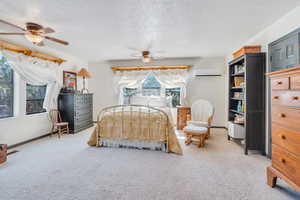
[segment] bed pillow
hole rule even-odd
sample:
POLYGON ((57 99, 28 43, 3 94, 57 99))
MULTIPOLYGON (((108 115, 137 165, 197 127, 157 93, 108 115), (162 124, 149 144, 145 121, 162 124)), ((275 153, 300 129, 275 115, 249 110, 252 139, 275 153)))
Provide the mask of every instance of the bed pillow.
POLYGON ((131 99, 131 104, 142 105, 148 105, 148 98, 144 96, 133 96, 131 99))
POLYGON ((166 107, 166 101, 164 97, 149 97, 148 104, 149 106, 156 107, 166 107))

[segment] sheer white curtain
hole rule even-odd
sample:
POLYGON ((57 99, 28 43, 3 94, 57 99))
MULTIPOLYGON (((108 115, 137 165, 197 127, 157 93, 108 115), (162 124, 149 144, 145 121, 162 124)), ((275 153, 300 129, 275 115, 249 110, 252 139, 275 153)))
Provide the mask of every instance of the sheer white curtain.
POLYGON ((116 72, 115 76, 114 77, 114 85, 116 94, 119 95, 119 103, 122 104, 123 102, 123 88, 138 88, 140 92, 142 82, 144 81, 148 74, 152 72, 162 84, 162 88, 173 88, 180 87, 181 91, 181 103, 184 104, 186 103, 185 98, 186 100, 186 87, 188 79, 188 74, 187 70, 162 70, 150 71, 144 70, 146 71, 124 71, 116 72))
POLYGON ((40 59, 27 56, 20 54, 10 52, 6 51, 2 51, 3 56, 5 57, 10 65, 14 71, 20 75, 20 77, 28 83, 34 85, 47 85, 46 93, 44 101, 43 107, 48 110, 57 107, 57 98, 60 90, 62 86, 62 83, 60 73, 61 71, 59 65, 55 63, 46 61, 40 59))
POLYGON ((180 101, 182 105, 186 104, 186 88, 188 80, 188 74, 187 70, 161 70, 157 71, 153 71, 153 72, 159 81, 163 84, 165 88, 174 88, 179 87, 180 89, 180 101))
POLYGON ((140 91, 143 80, 144 80, 149 72, 150 71, 117 71, 114 78, 114 85, 116 94, 119 96, 119 104, 123 104, 123 88, 138 88, 138 91, 140 91))

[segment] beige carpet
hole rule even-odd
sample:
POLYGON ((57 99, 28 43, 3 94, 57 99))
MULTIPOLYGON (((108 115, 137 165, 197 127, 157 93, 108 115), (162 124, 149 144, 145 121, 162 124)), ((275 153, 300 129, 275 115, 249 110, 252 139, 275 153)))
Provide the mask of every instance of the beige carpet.
POLYGON ((225 131, 221 129, 214 129, 212 135, 205 148, 199 149, 195 145, 187 146, 183 145, 184 155, 180 156, 161 152, 125 149, 105 148, 94 148, 86 145, 91 129, 78 134, 66 136, 61 139, 53 138, 47 138, 19 147, 20 152, 9 156, 8 162, 0 168, 0 200, 88 200, 123 199, 133 200, 154 199, 162 199, 167 200, 172 199, 219 200, 240 200, 244 199, 263 200, 275 200, 300 199, 300 196, 283 182, 279 180, 279 187, 272 189, 266 185, 265 168, 270 164, 269 160, 262 156, 254 154, 245 156, 241 147, 227 140, 225 131))

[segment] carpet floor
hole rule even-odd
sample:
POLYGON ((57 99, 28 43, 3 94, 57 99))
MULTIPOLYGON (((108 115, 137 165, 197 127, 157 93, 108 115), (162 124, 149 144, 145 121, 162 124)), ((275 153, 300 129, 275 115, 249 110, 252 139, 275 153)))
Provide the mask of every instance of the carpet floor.
POLYGON ((55 137, 42 139, 17 148, 20 152, 10 155, 6 164, 0 166, 0 200, 97 200, 116 199, 145 200, 149 199, 178 200, 271 200, 277 200, 300 199, 300 195, 282 181, 278 179, 278 187, 272 189, 266 183, 266 167, 271 164, 268 159, 258 154, 251 153, 245 156, 241 147, 233 142, 228 142, 225 130, 219 129, 213 129, 212 136, 207 142, 206 147, 199 149, 195 145, 185 146, 183 142, 183 137, 179 136, 184 152, 183 156, 155 151, 109 148, 96 148, 85 145, 92 130, 91 128, 78 134, 64 136, 61 140, 55 137))

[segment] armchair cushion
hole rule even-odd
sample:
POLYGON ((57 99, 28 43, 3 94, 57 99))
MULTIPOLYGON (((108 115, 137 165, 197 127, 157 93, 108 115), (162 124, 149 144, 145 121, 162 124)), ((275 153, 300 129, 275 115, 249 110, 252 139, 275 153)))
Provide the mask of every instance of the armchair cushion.
POLYGON ((208 122, 200 121, 188 121, 187 124, 188 126, 192 125, 192 126, 207 127, 208 127, 208 122))
POLYGON ((183 131, 186 132, 196 134, 203 134, 207 133, 208 129, 206 127, 202 127, 190 125, 185 127, 184 127, 183 131))

